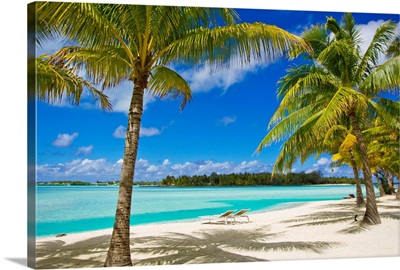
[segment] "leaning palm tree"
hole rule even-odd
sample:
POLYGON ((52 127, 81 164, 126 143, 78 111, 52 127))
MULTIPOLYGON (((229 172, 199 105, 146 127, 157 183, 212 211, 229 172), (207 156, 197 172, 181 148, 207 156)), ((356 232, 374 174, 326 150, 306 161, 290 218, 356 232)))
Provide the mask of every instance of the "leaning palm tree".
MULTIPOLYGON (((284 157, 296 143, 305 146, 304 152, 317 151, 315 138, 327 133, 330 127, 339 124, 343 117, 347 118, 351 125, 352 133, 356 138, 362 163, 362 168, 366 187, 367 203, 363 222, 367 224, 377 224, 381 223, 376 204, 370 164, 365 141, 361 129, 364 119, 378 115, 384 124, 399 131, 400 122, 397 114, 393 114, 394 108, 398 107, 398 103, 379 94, 399 89, 400 83, 400 57, 395 57, 379 66, 378 61, 379 53, 383 52, 394 35, 395 24, 389 20, 376 30, 375 34, 365 53, 361 55, 359 31, 351 14, 344 14, 341 25, 334 18, 328 18, 325 26, 318 25, 305 32, 303 36, 311 45, 314 50, 315 54, 305 54, 311 63, 289 69, 287 74, 280 82, 278 89, 278 95, 282 100, 277 110, 271 119, 269 124, 270 130, 258 147, 257 151, 275 141, 286 140, 281 151, 282 163, 293 163, 295 156, 284 157), (332 32, 334 38, 330 38, 328 31, 332 32)), ((292 56, 298 56, 303 52, 299 49, 292 51, 292 56)))
POLYGON ((54 29, 75 42, 76 46, 65 47, 55 54, 68 67, 78 67, 86 71, 86 76, 96 84, 101 84, 102 89, 110 88, 128 80, 132 82, 133 88, 129 110, 121 177, 114 226, 105 266, 119 266, 132 265, 130 253, 130 221, 132 189, 136 159, 139 142, 140 125, 143 111, 143 98, 145 91, 159 97, 182 97, 182 109, 192 96, 190 85, 175 71, 171 68, 174 64, 195 65, 208 65, 214 68, 226 67, 232 62, 242 65, 259 60, 270 60, 280 56, 294 44, 301 47, 307 47, 303 40, 277 27, 260 23, 238 23, 238 16, 233 9, 127 5, 112 5, 81 3, 42 3, 39 9, 39 20, 43 20, 54 29))

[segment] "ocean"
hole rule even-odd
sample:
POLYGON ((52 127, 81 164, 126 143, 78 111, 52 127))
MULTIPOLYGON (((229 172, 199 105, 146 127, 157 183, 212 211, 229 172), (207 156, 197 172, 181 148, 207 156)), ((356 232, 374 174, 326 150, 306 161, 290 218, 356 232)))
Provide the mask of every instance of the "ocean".
MULTIPOLYGON (((356 187, 352 185, 321 185, 319 186, 285 186, 281 187, 273 186, 239 187, 159 187, 137 186, 133 187, 131 226, 137 225, 164 222, 199 220, 199 216, 218 214, 230 210, 250 208, 249 214, 262 211, 268 211, 292 207, 300 203, 328 200, 339 200, 351 193, 355 194, 356 187)), ((46 236, 52 236, 62 233, 72 233, 111 228, 113 227, 114 218, 118 193, 118 186, 37 186, 36 202, 36 233, 37 237, 46 236)))

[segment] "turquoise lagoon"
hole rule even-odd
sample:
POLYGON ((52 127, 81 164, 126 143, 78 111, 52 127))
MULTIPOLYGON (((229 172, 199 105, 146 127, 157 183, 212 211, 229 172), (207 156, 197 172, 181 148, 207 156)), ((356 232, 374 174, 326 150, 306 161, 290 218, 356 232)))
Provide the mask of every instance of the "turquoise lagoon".
MULTIPOLYGON (((197 220, 199 216, 206 215, 218 214, 231 209, 251 208, 252 213, 292 207, 305 202, 329 200, 339 200, 351 193, 355 194, 355 185, 323 185, 321 186, 287 186, 283 187, 271 186, 243 187, 147 187, 140 186, 133 189, 131 225, 135 225, 164 222, 197 220)), ((49 236, 61 233, 74 233, 101 229, 112 228, 113 224, 118 192, 118 186, 84 186, 80 187, 72 186, 38 186, 36 200, 36 236, 49 236)))

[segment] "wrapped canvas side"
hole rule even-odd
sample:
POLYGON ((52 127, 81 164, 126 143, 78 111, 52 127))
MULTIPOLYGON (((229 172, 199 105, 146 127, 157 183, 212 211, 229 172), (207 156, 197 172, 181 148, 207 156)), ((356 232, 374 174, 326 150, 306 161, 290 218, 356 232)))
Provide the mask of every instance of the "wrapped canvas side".
POLYGON ((27 7, 27 26, 28 32, 27 43, 27 72, 28 76, 27 81, 27 121, 27 125, 28 153, 27 157, 28 187, 27 194, 28 192, 27 205, 27 223, 28 227, 27 236, 27 245, 28 252, 27 263, 30 268, 35 268, 36 264, 36 164, 36 97, 35 93, 36 85, 36 65, 35 67, 36 50, 35 46, 36 40, 36 3, 30 3, 27 7))

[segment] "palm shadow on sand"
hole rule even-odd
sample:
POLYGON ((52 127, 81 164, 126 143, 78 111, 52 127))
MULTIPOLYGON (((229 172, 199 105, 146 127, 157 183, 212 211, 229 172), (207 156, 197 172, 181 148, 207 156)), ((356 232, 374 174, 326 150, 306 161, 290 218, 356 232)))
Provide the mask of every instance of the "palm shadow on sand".
MULTIPOLYGON (((172 233, 162 236, 133 237, 131 248, 133 265, 159 265, 182 264, 219 263, 248 262, 267 261, 253 256, 242 255, 247 252, 291 251, 300 250, 322 253, 324 249, 340 245, 335 242, 309 242, 305 241, 291 242, 273 242, 274 238, 279 234, 269 233, 269 227, 261 227, 256 231, 228 229, 216 229, 199 231, 193 234, 172 233)), ((110 235, 106 235, 67 245, 61 240, 45 242, 37 247, 37 256, 41 258, 37 264, 37 269, 72 268, 102 267, 104 262, 109 243, 110 235)))
POLYGON ((111 235, 103 235, 105 236, 95 237, 88 240, 82 241, 72 244, 66 245, 64 241, 61 240, 44 242, 43 244, 37 245, 37 250, 36 255, 41 258, 37 262, 36 268, 39 269, 68 268, 87 268, 102 267, 104 263, 106 254, 110 240, 111 235))
POLYGON ((239 254, 245 252, 268 252, 280 250, 281 251, 304 250, 321 253, 323 249, 329 248, 338 245, 338 243, 332 242, 273 242, 272 240, 277 234, 267 233, 268 227, 256 231, 242 230, 222 230, 204 231, 198 232, 192 235, 177 233, 170 233, 169 235, 160 237, 142 237, 137 239, 132 250, 134 265, 160 265, 196 263, 223 263, 244 262, 267 261, 256 257, 239 254), (152 254, 145 259, 135 259, 135 254, 140 258, 141 254, 152 254))
MULTIPOLYGON (((337 204, 330 204, 328 208, 336 208, 332 211, 316 212, 311 214, 298 216, 299 217, 283 221, 283 223, 297 223, 287 227, 292 227, 315 226, 347 222, 350 225, 339 231, 339 233, 350 234, 354 234, 369 230, 370 226, 366 225, 361 222, 365 208, 363 207, 358 208, 355 204, 347 204, 339 203, 337 204)), ((400 220, 400 212, 396 211, 389 211, 395 209, 399 209, 399 206, 394 206, 386 205, 381 203, 377 203, 380 210, 379 214, 381 218, 391 219, 395 219, 400 220)), ((327 208, 324 206, 320 208, 327 208)))

